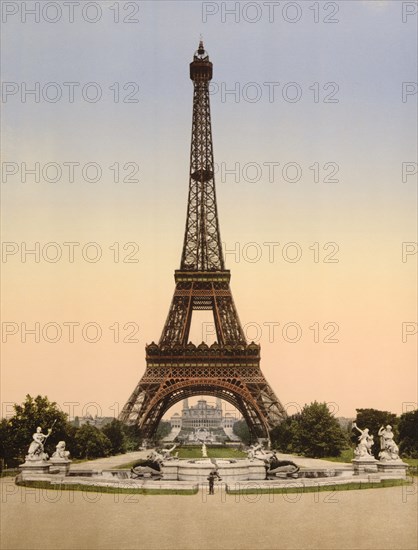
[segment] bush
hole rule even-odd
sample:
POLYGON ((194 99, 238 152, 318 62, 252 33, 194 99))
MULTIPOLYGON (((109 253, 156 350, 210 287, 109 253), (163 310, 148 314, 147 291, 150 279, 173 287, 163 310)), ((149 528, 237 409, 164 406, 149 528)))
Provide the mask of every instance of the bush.
POLYGON ((127 439, 124 433, 123 428, 123 423, 116 419, 113 419, 109 424, 105 425, 102 429, 102 431, 109 440, 111 445, 110 452, 113 455, 126 453, 127 447, 127 439))
POLYGON ((162 440, 165 437, 171 432, 171 426, 170 422, 166 421, 160 421, 157 428, 155 436, 155 440, 158 441, 162 440))
POLYGON ((123 431, 125 436, 126 446, 126 451, 129 452, 133 451, 137 451, 140 446, 142 441, 142 437, 140 429, 137 425, 123 425, 123 431))
POLYGON ((295 435, 294 432, 297 426, 297 422, 294 415, 290 417, 288 417, 272 430, 270 434, 270 438, 272 443, 273 448, 278 450, 284 453, 290 453, 294 451, 292 443, 295 435))
POLYGON ((105 457, 110 455, 112 445, 108 437, 99 429, 87 423, 77 430, 75 437, 76 448, 74 454, 78 457, 88 459, 105 457))
POLYGON ((315 402, 309 405, 305 405, 302 412, 286 419, 278 426, 272 430, 271 435, 273 446, 283 452, 291 452, 314 458, 333 457, 339 456, 341 452, 347 445, 348 441, 336 418, 332 415, 325 403, 319 403, 315 402))
POLYGON ((400 418, 398 427, 399 435, 399 444, 400 452, 411 458, 418 458, 418 409, 414 411, 402 414, 400 418))
POLYGON ((239 420, 233 424, 233 433, 239 437, 242 441, 244 444, 249 445, 251 440, 251 435, 247 424, 244 419, 240 419, 242 420, 239 420))

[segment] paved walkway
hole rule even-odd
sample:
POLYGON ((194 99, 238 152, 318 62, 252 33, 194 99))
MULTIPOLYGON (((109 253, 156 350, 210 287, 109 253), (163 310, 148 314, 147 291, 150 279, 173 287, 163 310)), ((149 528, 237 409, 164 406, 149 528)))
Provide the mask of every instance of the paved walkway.
POLYGON ((150 450, 146 450, 142 451, 137 451, 115 456, 82 462, 75 464, 71 464, 71 470, 83 470, 87 469, 96 470, 100 471, 104 469, 113 469, 123 464, 137 460, 144 459, 150 452, 150 450))
POLYGON ((2 531, 0 547, 4 550, 132 550, 386 550, 417 550, 417 487, 412 486, 332 492, 266 495, 227 495, 217 486, 215 496, 208 496, 206 489, 193 496, 165 495, 129 495, 47 490, 14 486, 14 478, 5 478, 0 481, 2 493, 1 519, 2 531))
POLYGON ((301 457, 295 455, 287 454, 276 452, 277 457, 281 460, 289 460, 295 462, 298 466, 306 468, 316 468, 320 469, 335 468, 351 466, 351 463, 346 463, 336 462, 319 459, 301 457))

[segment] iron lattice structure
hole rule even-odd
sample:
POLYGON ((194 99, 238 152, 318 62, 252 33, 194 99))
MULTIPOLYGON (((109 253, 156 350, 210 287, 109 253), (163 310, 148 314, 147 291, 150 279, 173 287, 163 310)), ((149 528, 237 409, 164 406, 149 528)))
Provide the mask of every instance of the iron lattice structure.
POLYGON ((209 82, 212 77, 212 65, 201 41, 190 66, 190 77, 194 84, 189 190, 186 225, 180 269, 175 271, 176 287, 167 318, 158 344, 152 343, 146 346, 146 371, 121 412, 120 419, 125 423, 138 425, 144 437, 152 437, 162 417, 169 408, 179 401, 195 395, 211 395, 225 400, 237 408, 245 419, 254 438, 267 437, 270 430, 284 419, 287 414, 260 370, 260 346, 254 343, 248 344, 239 319, 230 288, 230 271, 225 269, 219 227, 215 187, 209 92, 209 82), (213 312, 217 341, 209 347, 204 343, 197 346, 188 342, 193 310, 209 310, 213 312))

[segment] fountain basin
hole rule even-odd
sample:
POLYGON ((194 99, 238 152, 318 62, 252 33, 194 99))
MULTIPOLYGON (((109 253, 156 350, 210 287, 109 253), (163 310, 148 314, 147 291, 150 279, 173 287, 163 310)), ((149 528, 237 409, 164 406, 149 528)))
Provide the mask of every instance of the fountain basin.
POLYGON ((205 483, 211 471, 216 470, 219 476, 226 482, 252 480, 264 480, 266 476, 266 470, 263 461, 252 461, 245 459, 242 460, 214 459, 213 462, 209 459, 196 459, 194 460, 180 460, 163 462, 162 470, 164 479, 205 483))
POLYGON ((106 478, 128 479, 131 477, 130 472, 130 470, 124 469, 116 469, 112 470, 103 470, 101 473, 102 476, 106 478))
POLYGON ((298 478, 305 478, 309 479, 314 478, 327 478, 332 477, 351 476, 353 475, 353 471, 351 467, 348 468, 314 469, 299 470, 298 474, 298 478))

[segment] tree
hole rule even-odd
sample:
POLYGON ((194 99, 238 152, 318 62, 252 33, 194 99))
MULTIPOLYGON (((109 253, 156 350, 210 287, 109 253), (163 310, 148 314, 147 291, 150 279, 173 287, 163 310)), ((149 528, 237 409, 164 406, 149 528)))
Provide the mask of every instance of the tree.
MULTIPOLYGON (((375 409, 356 409, 357 414, 356 419, 356 423, 361 429, 368 428, 370 434, 374 436, 375 443, 372 449, 375 458, 378 458, 380 448, 378 434, 379 428, 382 426, 391 425, 396 439, 398 435, 397 429, 398 421, 396 414, 386 411, 382 411, 375 409)), ((358 440, 358 434, 352 432, 353 434, 351 438, 352 443, 357 444, 358 440)))
POLYGON ((159 441, 168 435, 171 431, 171 426, 170 422, 166 421, 160 421, 157 428, 155 436, 155 441, 159 441))
POLYGON ((140 429, 137 425, 123 425, 123 430, 125 435, 126 441, 126 450, 129 452, 138 450, 142 440, 142 437, 140 429))
POLYGON ((111 445, 110 452, 113 455, 119 454, 126 453, 127 448, 127 444, 126 437, 123 430, 123 425, 120 421, 115 418, 110 423, 106 425, 102 428, 102 432, 106 435, 109 440, 111 445))
POLYGON ((270 433, 270 437, 273 448, 285 453, 289 453, 294 451, 293 442, 297 428, 297 420, 299 415, 295 415, 293 416, 289 416, 273 429, 270 433))
POLYGON ((14 465, 14 458, 15 454, 13 449, 12 438, 11 439, 12 433, 10 426, 9 420, 4 418, 0 422, 0 472, 5 468, 10 467, 14 465))
POLYGON ((66 414, 60 410, 55 402, 50 402, 46 396, 43 397, 39 395, 34 398, 27 394, 26 399, 22 405, 14 404, 15 414, 6 423, 2 425, 2 429, 7 439, 7 447, 4 445, 2 457, 7 459, 15 464, 23 461, 32 440, 32 436, 38 426, 43 427, 44 434, 48 428, 53 428, 51 435, 47 440, 45 446, 45 451, 49 454, 55 451, 55 446, 59 440, 66 440, 70 432, 66 414))
POLYGON ((109 439, 101 430, 87 423, 78 429, 75 436, 76 450, 75 452, 78 457, 88 459, 104 457, 109 456, 112 445, 109 439))
POLYGON ((328 408, 326 403, 318 403, 316 401, 309 405, 305 405, 300 414, 294 416, 294 421, 291 425, 293 435, 291 444, 293 451, 313 458, 320 458, 328 456, 338 456, 347 444, 347 439, 337 420, 331 413, 328 408))
POLYGON ((399 434, 399 444, 400 452, 412 458, 418 458, 418 408, 417 410, 402 414, 400 417, 398 428, 399 434))
POLYGON ((247 424, 244 419, 243 419, 236 421, 233 425, 233 433, 239 437, 242 441, 244 444, 249 445, 251 441, 251 435, 247 424))

